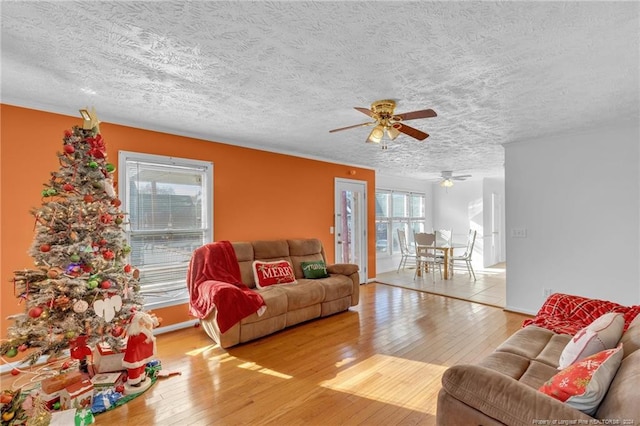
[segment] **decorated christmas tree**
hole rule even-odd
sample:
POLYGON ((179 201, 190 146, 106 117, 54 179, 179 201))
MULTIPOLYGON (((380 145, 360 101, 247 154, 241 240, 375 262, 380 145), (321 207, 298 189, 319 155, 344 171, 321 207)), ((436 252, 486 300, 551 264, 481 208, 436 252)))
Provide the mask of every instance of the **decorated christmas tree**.
POLYGON ((51 173, 51 179, 45 183, 42 192, 42 205, 31 212, 35 218, 36 231, 30 254, 34 260, 35 268, 16 271, 12 280, 15 294, 25 309, 23 313, 8 317, 15 322, 9 327, 8 337, 0 346, 0 354, 10 359, 19 353, 28 350, 25 361, 33 365, 41 356, 58 357, 66 349, 70 349, 73 358, 82 359, 90 352, 89 347, 102 341, 117 349, 131 313, 142 308, 142 299, 139 293, 138 270, 127 263, 129 249, 123 227, 127 216, 120 210, 120 202, 115 193, 112 176, 116 168, 107 161, 105 142, 99 132, 99 123, 94 111, 81 110, 84 121, 82 126, 76 126, 64 132, 62 151, 57 153, 60 169, 51 173))

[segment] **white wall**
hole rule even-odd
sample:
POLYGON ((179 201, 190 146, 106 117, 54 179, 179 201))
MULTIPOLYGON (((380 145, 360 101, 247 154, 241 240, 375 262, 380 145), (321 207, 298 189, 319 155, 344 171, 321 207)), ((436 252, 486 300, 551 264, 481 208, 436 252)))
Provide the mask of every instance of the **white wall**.
POLYGON ((433 184, 434 212, 434 229, 453 229, 455 242, 466 242, 469 229, 474 229, 477 233, 472 263, 477 267, 487 267, 505 261, 504 226, 504 209, 505 203, 504 178, 485 178, 481 180, 455 182, 453 187, 447 189, 440 187, 438 183, 433 184), (492 193, 497 197, 498 205, 497 235, 492 235, 492 193))
POLYGON ((544 300, 543 289, 609 300, 627 305, 640 304, 640 147, 640 127, 635 123, 626 127, 582 134, 505 144, 505 177, 507 248, 507 309, 535 314, 544 300), (526 238, 513 238, 510 231, 515 228, 526 229, 526 238))
POLYGON ((483 241, 484 227, 483 186, 482 181, 456 181, 453 187, 443 188, 437 183, 432 184, 434 204, 433 215, 434 229, 453 229, 453 241, 466 243, 469 229, 477 230, 477 234, 472 263, 478 267, 484 266, 484 245, 483 241))

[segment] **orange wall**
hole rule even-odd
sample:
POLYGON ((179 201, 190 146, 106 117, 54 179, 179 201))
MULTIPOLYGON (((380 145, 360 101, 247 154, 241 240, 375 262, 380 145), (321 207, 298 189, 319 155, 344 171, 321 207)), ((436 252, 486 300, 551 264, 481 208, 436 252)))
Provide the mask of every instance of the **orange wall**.
MULTIPOLYGON (((214 240, 245 241, 249 240, 316 237, 322 239, 330 263, 334 256, 334 240, 328 229, 333 225, 334 200, 334 178, 339 177, 367 181, 369 218, 368 223, 368 271, 375 272, 375 174, 372 170, 296 157, 106 123, 101 123, 100 130, 106 142, 109 161, 117 166, 118 152, 122 150, 209 161, 214 163, 214 240), (355 176, 348 173, 355 169, 355 176)), ((33 262, 27 251, 34 236, 34 220, 29 211, 41 205, 40 192, 51 171, 59 169, 56 152, 61 150, 63 131, 81 123, 81 118, 50 113, 0 104, 1 131, 0 150, 0 253, 1 337, 5 339, 7 327, 13 322, 6 320, 6 316, 23 311, 17 303, 10 281, 15 270, 33 267, 33 262)), ((186 305, 155 310, 165 326, 192 319, 188 316, 186 305)))

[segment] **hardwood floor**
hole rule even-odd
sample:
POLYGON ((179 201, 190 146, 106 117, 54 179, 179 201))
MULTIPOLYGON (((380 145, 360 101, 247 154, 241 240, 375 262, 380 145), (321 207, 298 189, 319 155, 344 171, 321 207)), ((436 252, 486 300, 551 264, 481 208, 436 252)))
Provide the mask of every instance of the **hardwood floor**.
POLYGON ((411 267, 386 272, 378 273, 376 277, 377 282, 430 293, 501 307, 506 306, 506 265, 502 263, 486 268, 476 268, 475 272, 477 280, 473 280, 466 270, 457 269, 454 275, 448 280, 440 279, 437 275, 434 280, 431 274, 425 274, 415 277, 415 268, 411 267))
POLYGON ((165 371, 180 371, 182 375, 161 379, 144 394, 123 406, 96 416, 96 425, 241 425, 248 424, 271 425, 431 425, 435 423, 436 404, 442 372, 455 363, 475 362, 489 353, 520 326, 526 316, 489 306, 390 286, 372 283, 361 286, 361 303, 347 312, 303 324, 243 345, 224 350, 215 345, 200 327, 159 335, 157 339, 158 356, 165 371))

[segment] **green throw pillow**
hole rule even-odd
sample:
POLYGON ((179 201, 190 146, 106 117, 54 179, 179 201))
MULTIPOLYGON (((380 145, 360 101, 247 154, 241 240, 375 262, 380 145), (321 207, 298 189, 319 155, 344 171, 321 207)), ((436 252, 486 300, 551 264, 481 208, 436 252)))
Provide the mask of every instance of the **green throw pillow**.
POLYGON ((310 279, 314 279, 323 278, 329 277, 324 261, 312 261, 308 262, 301 262, 302 271, 303 271, 304 278, 310 279))

